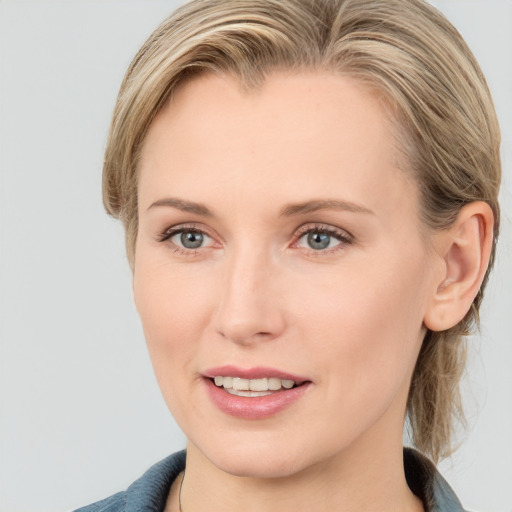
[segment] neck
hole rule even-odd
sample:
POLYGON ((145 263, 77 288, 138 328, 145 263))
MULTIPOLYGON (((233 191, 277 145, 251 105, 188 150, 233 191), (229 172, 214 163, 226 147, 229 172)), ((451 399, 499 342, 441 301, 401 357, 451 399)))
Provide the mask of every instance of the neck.
POLYGON ((391 451, 389 446, 384 448, 376 446, 364 453, 348 450, 291 475, 277 478, 262 478, 242 477, 226 473, 211 463, 193 444, 189 443, 187 454, 187 468, 185 482, 181 491, 182 503, 182 512, 193 512, 201 510, 212 512, 238 512, 242 509, 246 512, 312 512, 329 510, 340 512, 363 510, 370 512, 422 512, 423 508, 419 499, 413 495, 406 484, 401 443, 391 451))

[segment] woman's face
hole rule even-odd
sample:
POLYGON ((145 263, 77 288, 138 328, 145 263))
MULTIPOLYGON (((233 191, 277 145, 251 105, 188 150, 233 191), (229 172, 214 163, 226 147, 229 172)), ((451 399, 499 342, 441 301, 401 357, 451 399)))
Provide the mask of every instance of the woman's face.
POLYGON ((139 230, 135 255, 134 294, 158 381, 168 406, 189 440, 189 448, 224 470, 237 475, 280 476, 293 474, 312 465, 400 446, 409 383, 424 334, 423 320, 435 283, 436 261, 427 249, 418 214, 417 189, 398 166, 390 126, 378 100, 346 76, 311 74, 271 74, 260 91, 243 93, 237 81, 225 76, 202 76, 182 87, 152 123, 141 156, 139 190, 139 230))

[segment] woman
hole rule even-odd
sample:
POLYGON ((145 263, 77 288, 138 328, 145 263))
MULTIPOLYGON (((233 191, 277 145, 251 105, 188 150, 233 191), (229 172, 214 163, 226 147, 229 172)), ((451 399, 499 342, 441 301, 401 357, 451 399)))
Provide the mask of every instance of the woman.
POLYGON ((135 299, 157 378, 167 404, 187 438, 187 450, 159 463, 124 492, 80 510, 226 511, 243 509, 263 511, 370 510, 389 511, 462 511, 461 504, 426 456, 435 462, 450 453, 450 432, 460 411, 458 381, 464 364, 462 339, 476 321, 485 283, 493 260, 499 221, 499 128, 484 77, 460 35, 436 10, 419 0, 247 1, 210 0, 191 2, 177 11, 152 34, 132 63, 123 82, 114 113, 104 165, 104 201, 108 212, 124 222, 135 299), (406 415, 418 450, 401 449, 406 415))

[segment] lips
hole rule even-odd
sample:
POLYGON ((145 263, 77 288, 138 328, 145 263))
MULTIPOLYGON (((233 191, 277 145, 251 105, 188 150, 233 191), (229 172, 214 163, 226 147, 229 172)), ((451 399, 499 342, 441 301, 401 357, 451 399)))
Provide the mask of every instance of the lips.
POLYGON ((228 415, 246 419, 258 419, 267 418, 276 414, 293 404, 301 398, 312 383, 305 378, 270 368, 261 368, 244 369, 228 366, 209 369, 203 374, 208 393, 215 406, 228 415))
POLYGON ((213 379, 217 376, 232 376, 240 378, 249 379, 272 378, 276 378, 284 380, 291 380, 299 384, 308 381, 309 379, 273 368, 267 367, 256 367, 248 369, 241 368, 229 365, 217 367, 206 370, 203 374, 206 377, 213 379))

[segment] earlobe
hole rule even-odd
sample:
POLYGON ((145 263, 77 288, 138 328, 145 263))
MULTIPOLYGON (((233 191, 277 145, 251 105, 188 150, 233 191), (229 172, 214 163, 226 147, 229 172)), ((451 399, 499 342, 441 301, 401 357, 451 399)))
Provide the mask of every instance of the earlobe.
POLYGON ((454 224, 448 229, 439 233, 437 239, 436 249, 443 262, 443 273, 433 284, 433 293, 425 314, 424 323, 427 328, 433 331, 440 331, 448 329, 454 326, 464 318, 479 290, 485 275, 488 266, 493 244, 493 232, 494 218, 492 210, 488 204, 480 201, 470 203, 461 209, 454 224))

